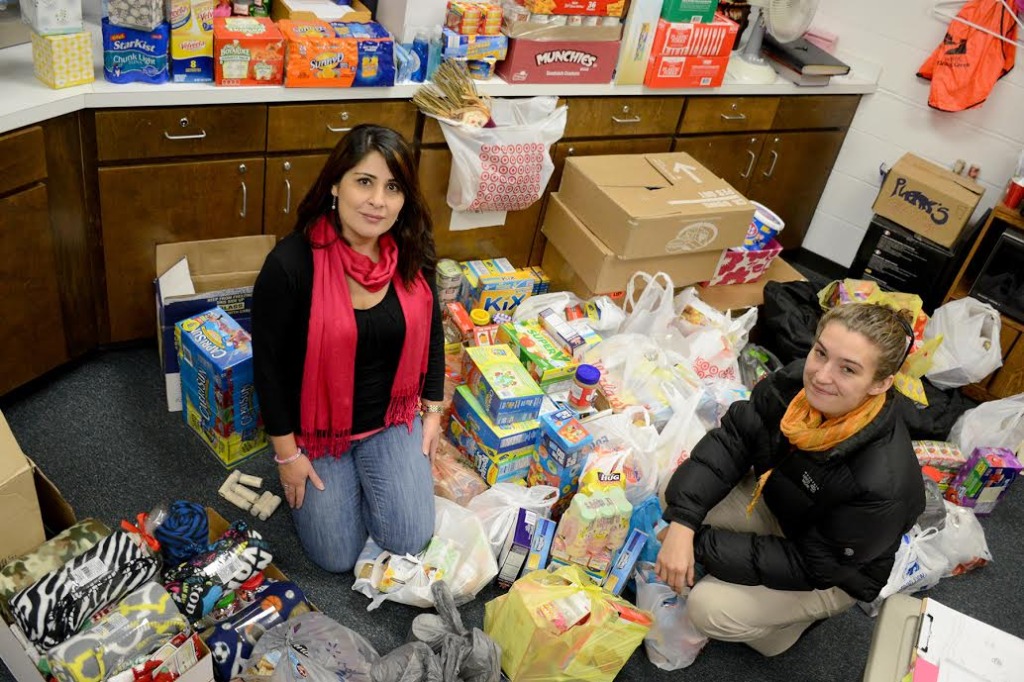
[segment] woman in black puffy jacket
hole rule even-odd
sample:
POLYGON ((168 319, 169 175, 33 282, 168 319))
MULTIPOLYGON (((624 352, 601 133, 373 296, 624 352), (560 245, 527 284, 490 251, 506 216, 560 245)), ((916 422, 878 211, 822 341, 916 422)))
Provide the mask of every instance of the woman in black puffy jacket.
POLYGON ((812 623, 844 611, 858 600, 872 601, 887 581, 902 534, 914 524, 925 505, 922 479, 907 430, 899 417, 895 401, 905 399, 890 389, 896 372, 905 360, 913 336, 905 314, 874 304, 850 304, 834 308, 822 317, 807 361, 797 361, 763 380, 754 389, 750 400, 733 404, 719 427, 706 435, 672 477, 667 488, 665 520, 670 521, 656 565, 659 576, 680 593, 693 586, 687 600, 689 616, 698 629, 713 639, 742 642, 769 657, 789 649, 812 623), (694 563, 700 563, 708 574, 694 586, 694 563))

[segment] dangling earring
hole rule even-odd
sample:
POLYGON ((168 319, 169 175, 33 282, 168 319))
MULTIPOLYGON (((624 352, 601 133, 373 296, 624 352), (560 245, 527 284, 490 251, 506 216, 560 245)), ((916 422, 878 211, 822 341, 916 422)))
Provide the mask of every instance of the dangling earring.
POLYGON ((331 207, 332 211, 337 209, 337 197, 335 194, 332 199, 332 203, 331 207))

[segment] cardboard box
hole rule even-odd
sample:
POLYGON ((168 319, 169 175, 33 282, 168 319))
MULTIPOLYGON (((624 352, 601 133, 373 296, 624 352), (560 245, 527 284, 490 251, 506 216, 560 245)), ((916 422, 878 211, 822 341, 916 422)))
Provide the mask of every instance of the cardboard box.
POLYGON ((469 347, 466 351, 471 367, 467 381, 470 390, 496 425, 510 426, 518 422, 531 421, 537 418, 544 395, 508 345, 498 345, 469 347))
MULTIPOLYGON (((549 21, 539 22, 535 20, 523 20, 506 14, 502 27, 502 32, 510 38, 522 38, 531 40, 558 41, 619 41, 622 36, 623 29, 621 25, 610 26, 602 25, 581 25, 555 24, 549 21)), ((660 5, 661 0, 652 0, 660 5)))
POLYGON ((616 255, 624 260, 722 250, 742 244, 754 213, 754 206, 725 181, 717 177, 685 152, 657 154, 571 157, 566 160, 559 195, 567 208, 616 255))
POLYGON ((508 83, 589 84, 603 84, 611 82, 618 56, 619 41, 552 41, 517 38, 510 40, 507 57, 497 65, 497 74, 508 83))
POLYGON ((715 272, 708 282, 709 286, 735 285, 755 282, 763 276, 777 256, 782 253, 783 247, 773 238, 765 249, 748 249, 744 247, 736 247, 723 251, 719 262, 716 267, 715 272))
POLYGON ((549 518, 543 517, 538 517, 534 530, 529 553, 523 570, 523 574, 536 570, 542 570, 546 568, 550 554, 551 547, 557 526, 556 522, 549 518))
POLYGON ((512 525, 502 547, 499 552, 497 564, 499 568, 497 579, 498 586, 508 590, 520 575, 532 545, 532 540, 539 516, 534 512, 521 508, 518 511, 516 520, 512 525))
POLYGON ((984 193, 984 188, 969 178, 960 176, 908 152, 891 168, 872 207, 874 212, 936 243, 949 248, 955 246, 984 193))
POLYGON ((167 10, 168 22, 171 26, 170 49, 170 68, 173 82, 214 82, 213 37, 213 4, 205 0, 167 0, 167 10))
MULTIPOLYGON (((51 0, 47 2, 40 2, 29 0, 23 0, 17 4, 20 9, 22 23, 26 24, 31 27, 33 32, 41 36, 80 33, 84 30, 81 0, 51 0)), ((17 8, 11 8, 9 4, 6 11, 16 12, 17 8)))
POLYGON ((664 0, 661 17, 672 22, 688 22, 693 23, 708 22, 712 20, 718 6, 718 0, 664 0))
POLYGON ((721 13, 716 13, 712 21, 704 23, 677 23, 660 19, 657 26, 651 54, 661 56, 683 57, 687 56, 720 57, 729 57, 738 34, 739 25, 721 13))
POLYGON ((285 42, 283 36, 271 20, 264 17, 218 17, 213 20, 215 84, 225 86, 258 85, 279 85, 283 83, 285 42))
POLYGON ((690 88, 717 87, 722 86, 730 57, 672 56, 656 56, 652 54, 645 77, 644 84, 651 88, 690 88))
POLYGON ((256 235, 221 239, 157 244, 155 263, 156 281, 157 335, 161 366, 164 375, 168 411, 174 412, 182 410, 180 373, 174 339, 174 329, 177 322, 215 307, 224 309, 247 331, 251 331, 252 287, 265 259, 276 243, 274 235, 256 235))
POLYGON ((620 17, 623 13, 625 3, 624 0, 516 0, 532 13, 543 14, 581 15, 598 16, 609 16, 620 17))
POLYGON ((653 46, 654 38, 661 10, 662 0, 632 0, 623 30, 622 45, 615 74, 615 84, 620 85, 639 85, 643 84, 653 46))
POLYGON ((483 447, 486 454, 495 457, 525 447, 535 447, 540 433, 540 423, 535 420, 526 420, 507 426, 501 426, 495 423, 466 385, 456 387, 452 405, 452 417, 458 419, 483 447))
POLYGON ((710 286, 702 285, 698 287, 698 293, 701 300, 715 308, 721 311, 736 310, 758 306, 764 304, 764 288, 769 281, 785 282, 806 280, 802 274, 787 263, 781 258, 775 258, 768 269, 760 279, 753 283, 717 286, 710 286))
POLYGON ((627 260, 617 254, 584 225, 582 221, 567 208, 560 193, 551 193, 541 230, 549 241, 545 253, 544 269, 555 281, 564 286, 566 277, 564 269, 555 263, 548 263, 548 252, 555 248, 589 292, 606 293, 624 290, 633 273, 640 270, 652 273, 662 271, 672 277, 674 284, 680 286, 710 280, 721 257, 721 251, 668 255, 627 260))
POLYGON ((365 23, 373 20, 372 12, 362 3, 358 0, 351 0, 348 4, 340 5, 330 0, 276 0, 271 3, 271 18, 276 22, 283 20, 312 21, 318 20, 325 21, 340 21, 356 23, 365 23))
POLYGON ((1010 449, 998 447, 977 447, 972 453, 948 487, 945 492, 946 499, 958 505, 973 508, 976 515, 986 515, 991 513, 1000 498, 1019 475, 1023 467, 1010 449))

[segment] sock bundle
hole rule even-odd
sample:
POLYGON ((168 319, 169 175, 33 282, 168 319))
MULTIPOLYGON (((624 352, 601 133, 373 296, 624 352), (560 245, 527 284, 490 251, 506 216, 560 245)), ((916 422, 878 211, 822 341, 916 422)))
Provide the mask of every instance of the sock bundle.
POLYGON ((153 532, 160 544, 167 565, 176 566, 186 561, 192 557, 207 550, 209 545, 209 529, 207 513, 203 506, 190 501, 178 500, 171 504, 165 519, 153 532))

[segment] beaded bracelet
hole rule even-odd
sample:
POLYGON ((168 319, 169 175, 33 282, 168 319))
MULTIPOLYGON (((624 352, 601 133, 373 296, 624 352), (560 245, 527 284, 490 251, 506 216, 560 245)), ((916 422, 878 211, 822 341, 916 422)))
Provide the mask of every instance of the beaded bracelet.
POLYGON ((303 448, 298 448, 295 454, 291 456, 284 459, 279 459, 276 453, 275 453, 273 458, 275 463, 279 465, 284 465, 289 464, 297 460, 305 454, 302 449, 303 448))

